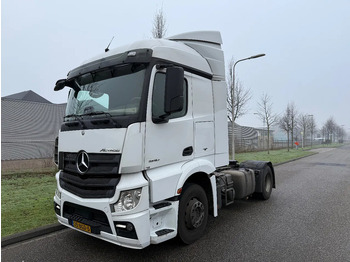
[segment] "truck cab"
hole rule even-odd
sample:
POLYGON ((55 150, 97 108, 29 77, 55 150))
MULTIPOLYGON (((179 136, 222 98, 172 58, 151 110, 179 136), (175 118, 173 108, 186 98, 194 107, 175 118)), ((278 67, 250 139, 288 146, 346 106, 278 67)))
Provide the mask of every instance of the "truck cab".
POLYGON ((224 56, 221 47, 222 41, 220 33, 215 31, 202 31, 182 34, 166 39, 144 40, 111 50, 89 60, 68 73, 67 78, 57 81, 55 91, 70 87, 65 118, 58 135, 56 159, 59 170, 56 175, 57 189, 54 198, 54 207, 58 221, 66 226, 119 245, 132 248, 143 248, 151 244, 161 243, 178 235, 184 243, 191 243, 204 234, 208 213, 217 217, 220 206, 233 202, 236 195, 244 189, 242 195, 267 192, 268 198, 275 183, 274 172, 271 163, 252 162, 241 165, 229 161, 224 56))

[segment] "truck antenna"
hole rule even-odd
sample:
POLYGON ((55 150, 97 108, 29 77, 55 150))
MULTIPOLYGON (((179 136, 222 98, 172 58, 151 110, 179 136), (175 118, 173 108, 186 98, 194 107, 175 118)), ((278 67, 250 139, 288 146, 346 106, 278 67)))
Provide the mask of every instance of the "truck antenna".
POLYGON ((105 48, 105 52, 108 52, 109 51, 109 47, 114 38, 114 36, 113 36, 106 49, 105 48))

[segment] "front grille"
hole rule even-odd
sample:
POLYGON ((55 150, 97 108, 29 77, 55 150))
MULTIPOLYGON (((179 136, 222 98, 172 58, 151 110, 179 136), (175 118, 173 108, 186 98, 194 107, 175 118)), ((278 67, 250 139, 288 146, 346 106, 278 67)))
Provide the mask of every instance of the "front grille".
MULTIPOLYGON (((88 153, 89 161, 89 168, 85 174, 86 175, 103 175, 116 174, 118 173, 121 156, 121 154, 110 154, 88 153)), ((77 168, 77 161, 78 153, 60 152, 60 164, 59 168, 64 171, 69 173, 80 174, 77 168)))
POLYGON ((83 198, 110 198, 114 196, 115 190, 118 183, 120 179, 120 174, 113 177, 86 177, 84 178, 76 174, 72 174, 64 172, 60 172, 60 186, 64 189, 74 194, 83 198))
POLYGON ((109 198, 114 196, 116 187, 120 179, 120 175, 118 173, 121 156, 120 154, 88 154, 89 158, 89 169, 83 174, 79 173, 76 163, 78 153, 60 153, 60 169, 62 170, 60 173, 60 186, 64 189, 78 196, 85 198, 109 198))
POLYGON ((110 227, 108 219, 106 215, 103 211, 90 208, 74 204, 69 202, 65 202, 64 204, 63 211, 63 217, 69 219, 69 222, 76 221, 81 222, 85 224, 90 225, 92 229, 92 233, 96 233, 97 234, 101 231, 107 232, 108 233, 112 233, 111 227, 110 227))

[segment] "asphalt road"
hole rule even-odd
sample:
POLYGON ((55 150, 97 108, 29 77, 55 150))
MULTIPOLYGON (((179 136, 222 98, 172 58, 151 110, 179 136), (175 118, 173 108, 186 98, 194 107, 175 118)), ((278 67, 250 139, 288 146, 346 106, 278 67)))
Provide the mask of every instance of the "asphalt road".
POLYGON ((67 229, 28 241, 2 248, 2 261, 17 261, 21 262, 42 261, 218 261, 350 261, 350 145, 344 147, 324 152, 296 161, 276 167, 277 181, 277 187, 268 201, 249 200, 243 201, 237 201, 232 205, 219 211, 219 217, 209 219, 207 231, 204 237, 193 244, 188 246, 181 245, 175 239, 158 245, 153 245, 141 250, 126 249, 94 238, 72 230, 67 229))

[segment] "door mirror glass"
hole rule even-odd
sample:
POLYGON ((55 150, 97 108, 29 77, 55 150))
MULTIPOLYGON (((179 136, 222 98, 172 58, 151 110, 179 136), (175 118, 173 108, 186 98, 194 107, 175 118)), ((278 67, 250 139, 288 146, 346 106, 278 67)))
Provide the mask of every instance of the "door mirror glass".
MULTIPOLYGON (((181 101, 182 109, 171 113, 165 112, 165 103, 166 105, 165 97, 166 83, 167 75, 162 72, 157 72, 155 76, 153 87, 152 104, 152 121, 157 124, 162 123, 167 123, 169 119, 178 118, 184 116, 187 112, 187 100, 188 86, 187 82, 185 78, 182 79, 182 95, 179 97, 182 97, 182 103, 181 101)), ((175 109, 179 109, 179 107, 175 109)))
POLYGON ((166 73, 165 93, 164 102, 164 109, 165 113, 169 114, 181 111, 183 109, 184 101, 183 93, 184 77, 184 72, 183 68, 179 67, 168 67, 166 73))

